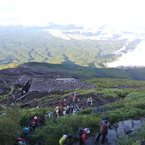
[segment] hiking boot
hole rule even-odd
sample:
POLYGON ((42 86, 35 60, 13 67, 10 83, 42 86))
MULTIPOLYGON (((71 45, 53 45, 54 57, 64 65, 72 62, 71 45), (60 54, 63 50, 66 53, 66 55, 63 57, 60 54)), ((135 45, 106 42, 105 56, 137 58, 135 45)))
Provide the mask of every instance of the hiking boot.
POLYGON ((104 144, 105 141, 101 141, 101 144, 104 144))

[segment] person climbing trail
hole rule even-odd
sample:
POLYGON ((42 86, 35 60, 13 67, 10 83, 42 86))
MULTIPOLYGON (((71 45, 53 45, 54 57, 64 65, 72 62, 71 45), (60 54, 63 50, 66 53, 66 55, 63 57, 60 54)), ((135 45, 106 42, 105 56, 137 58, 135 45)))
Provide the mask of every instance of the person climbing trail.
POLYGON ((89 97, 86 102, 88 105, 89 106, 91 106, 93 104, 93 100, 92 97, 89 97))
POLYGON ((64 108, 66 105, 66 99, 62 99, 64 100, 61 102, 61 104, 64 108))
POLYGON ((73 92, 72 95, 72 102, 75 103, 76 99, 76 92, 73 92))
POLYGON ((47 111, 45 115, 47 118, 51 118, 53 114, 53 112, 49 111, 47 111))
POLYGON ((55 111, 58 119, 62 114, 62 111, 61 113, 62 109, 62 108, 58 106, 56 106, 55 111))
POLYGON ((35 124, 36 122, 36 127, 38 127, 40 119, 38 116, 35 116, 34 119, 35 124))
POLYGON ((36 122, 32 122, 30 125, 30 130, 33 131, 34 131, 37 126, 36 122))
POLYGON ((14 144, 15 145, 26 145, 26 144, 23 140, 22 138, 17 138, 14 144))
POLYGON ((24 135, 27 139, 28 134, 29 136, 30 131, 29 127, 24 127, 24 129, 23 127, 24 135))
POLYGON ((79 145, 82 145, 86 144, 87 140, 87 134, 90 133, 90 129, 89 128, 85 128, 82 130, 82 134, 80 136, 79 145))
POLYGON ((100 130, 96 139, 96 142, 98 142, 101 135, 102 135, 102 139, 101 143, 103 144, 105 141, 107 133, 108 135, 108 130, 113 128, 113 127, 115 124, 112 126, 111 125, 108 121, 109 121, 109 117, 107 114, 104 118, 104 120, 103 120, 99 123, 100 129, 100 130))

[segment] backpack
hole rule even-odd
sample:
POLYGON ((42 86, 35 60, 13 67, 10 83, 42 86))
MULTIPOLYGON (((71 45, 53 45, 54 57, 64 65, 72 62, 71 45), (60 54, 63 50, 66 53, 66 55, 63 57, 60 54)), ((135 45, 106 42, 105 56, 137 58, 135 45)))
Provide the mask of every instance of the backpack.
POLYGON ((106 135, 108 133, 109 125, 108 123, 104 123, 101 125, 100 134, 102 135, 106 135))
POLYGON ((80 127, 78 130, 77 134, 76 132, 76 136, 79 140, 80 138, 83 133, 83 128, 80 127))
POLYGON ((19 140, 18 145, 26 145, 25 142, 21 141, 20 142, 19 140))
POLYGON ((64 135, 60 138, 59 143, 60 144, 64 144, 66 142, 67 136, 68 135, 64 135))

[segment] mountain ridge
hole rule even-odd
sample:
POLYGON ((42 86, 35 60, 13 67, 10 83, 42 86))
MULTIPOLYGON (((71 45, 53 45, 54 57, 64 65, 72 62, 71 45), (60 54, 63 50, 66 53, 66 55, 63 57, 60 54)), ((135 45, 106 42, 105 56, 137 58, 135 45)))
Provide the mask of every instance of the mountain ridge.
MULTIPOLYGON (((144 59, 143 55, 145 43, 144 38, 144 33, 137 31, 130 32, 124 31, 119 32, 114 29, 116 28, 110 28, 107 26, 103 26, 97 29, 92 28, 88 29, 82 27, 78 27, 74 25, 70 25, 66 26, 53 24, 48 27, 34 27, 12 26, 0 26, 0 67, 3 68, 15 64, 22 64, 30 62, 34 62, 54 64, 63 64, 67 65, 72 69, 76 69, 77 65, 77 70, 87 68, 94 73, 95 76, 98 69, 100 74, 106 74, 100 77, 117 77, 112 75, 116 72, 120 72, 118 70, 119 68, 124 73, 124 78, 135 78, 144 79, 143 75, 144 69, 144 59), (54 36, 48 31, 43 31, 47 29, 52 30, 60 33, 60 36, 67 36, 68 40, 54 36), (120 39, 121 34, 127 34, 127 37, 120 39), (100 37, 100 40, 92 40, 96 37, 100 37), (134 74, 135 70, 136 69, 142 72, 140 73, 136 71, 136 74, 134 74), (129 39, 128 35, 132 35, 131 39, 129 39), (112 37, 115 33, 116 37, 112 37), (84 39, 76 39, 80 37, 84 39), (108 71, 104 73, 104 70, 108 70, 108 71), (113 67, 117 69, 116 70, 111 68, 113 67), (114 70, 114 73, 109 71, 114 70), (132 69, 134 72, 130 73, 132 69), (128 71, 130 75, 128 75, 127 71, 128 71), (139 77, 138 73, 141 75, 139 77)), ((123 75, 118 75, 118 78, 123 78, 123 75)))

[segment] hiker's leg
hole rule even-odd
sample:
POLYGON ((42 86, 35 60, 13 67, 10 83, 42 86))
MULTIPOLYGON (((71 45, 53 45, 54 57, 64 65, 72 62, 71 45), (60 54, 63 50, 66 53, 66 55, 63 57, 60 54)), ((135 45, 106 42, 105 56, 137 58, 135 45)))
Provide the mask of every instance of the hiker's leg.
POLYGON ((79 143, 80 141, 79 145, 83 145, 83 141, 80 137, 80 140, 79 143))
POLYGON ((99 132, 97 137, 96 140, 97 141, 99 141, 100 136, 101 136, 100 132, 99 132))
POLYGON ((106 135, 108 134, 104 135, 103 135, 102 139, 102 143, 106 142, 105 141, 106 135))

